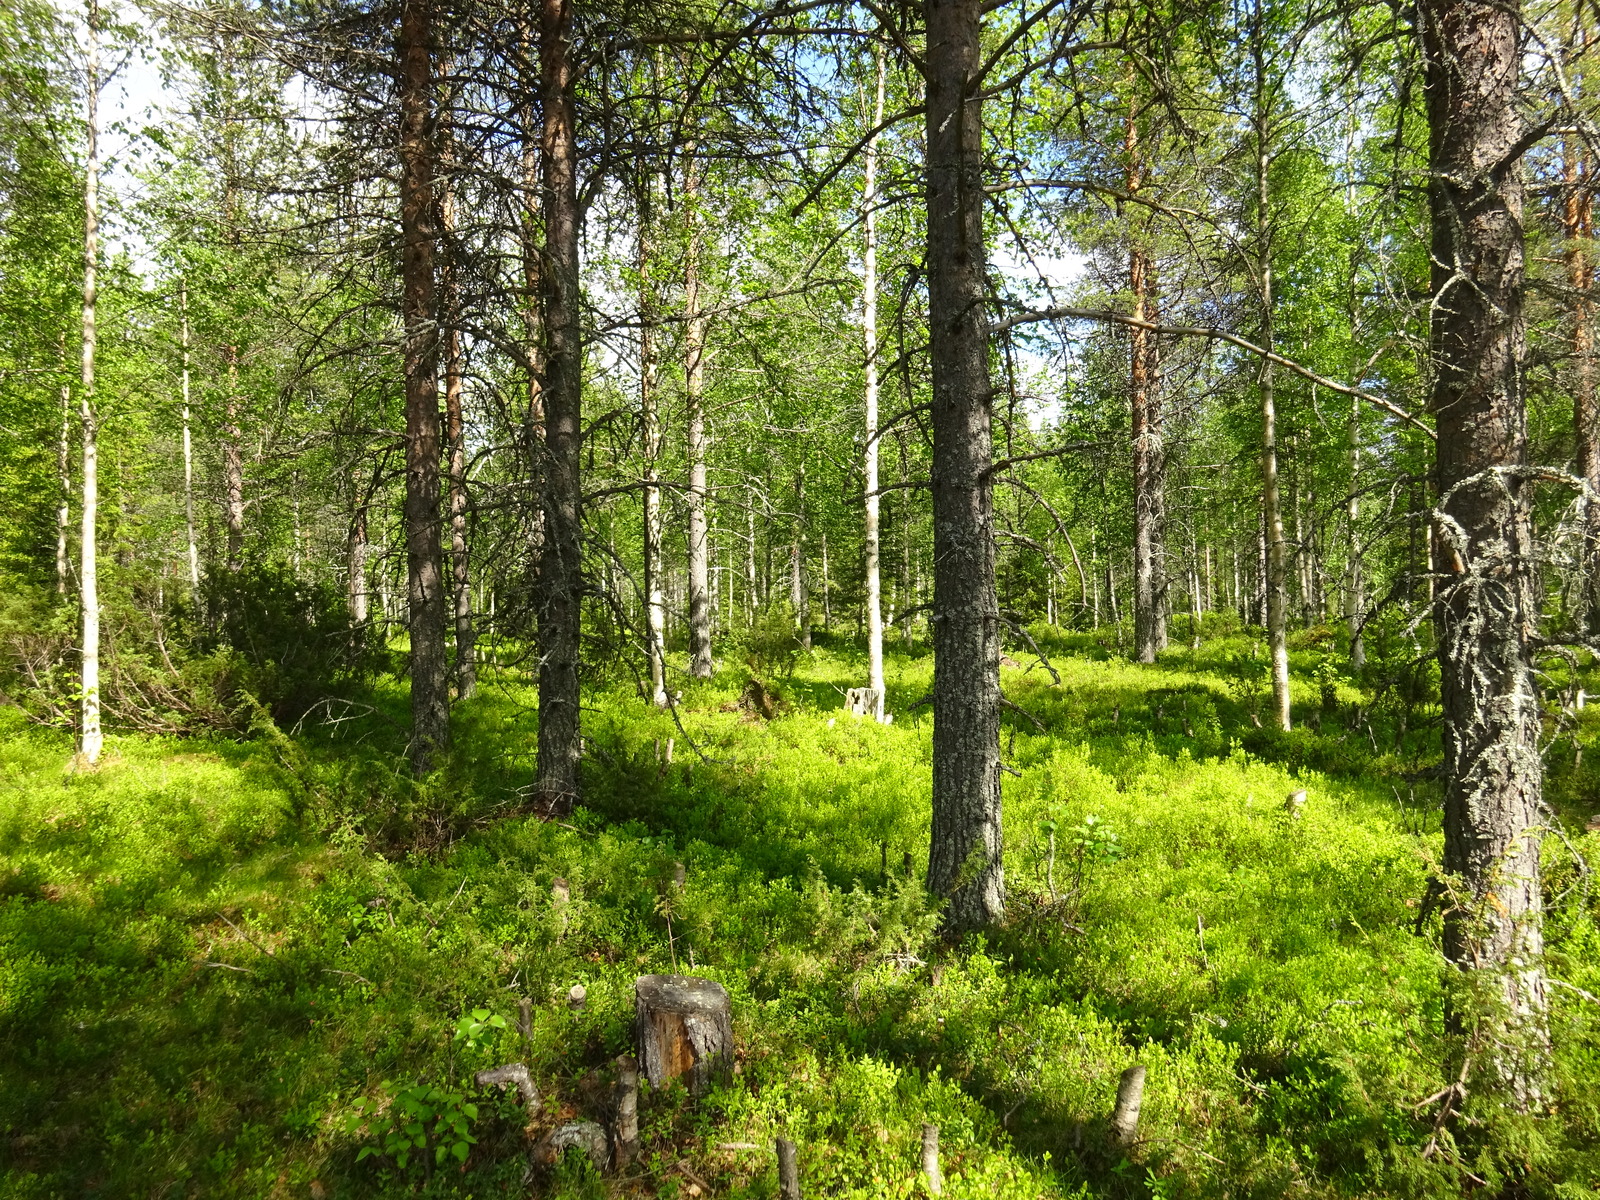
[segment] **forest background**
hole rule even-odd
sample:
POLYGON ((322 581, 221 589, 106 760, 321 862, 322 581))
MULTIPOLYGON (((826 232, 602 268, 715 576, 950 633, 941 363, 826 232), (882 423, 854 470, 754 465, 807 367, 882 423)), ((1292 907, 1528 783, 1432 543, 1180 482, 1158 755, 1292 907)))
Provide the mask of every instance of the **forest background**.
POLYGON ((939 1124, 951 1195, 1590 1195, 1600 1186, 1596 934, 1586 855, 1599 796, 1586 698, 1600 604, 1600 422, 1592 357, 1594 126, 1585 82, 1595 14, 1581 5, 1216 3, 464 4, 9 5, 0 16, 0 649, 0 1021, 4 1194, 372 1194, 773 1192, 772 1136, 799 1141, 807 1190, 899 1195, 930 1187, 915 1158, 923 1123, 939 1124), (733 993, 739 1072, 709 1097, 647 1095, 638 1158, 529 1164, 529 1148, 563 1118, 616 1119, 611 1095, 631 1033, 634 975, 659 969, 712 976, 733 993), (170 110, 102 121, 102 98, 138 55, 159 66, 170 110), (546 1096, 527 1112, 471 1081, 506 1058, 525 1060, 546 1096), (1150 1078, 1140 1136, 1122 1139, 1104 1118, 1130 1063, 1150 1078))

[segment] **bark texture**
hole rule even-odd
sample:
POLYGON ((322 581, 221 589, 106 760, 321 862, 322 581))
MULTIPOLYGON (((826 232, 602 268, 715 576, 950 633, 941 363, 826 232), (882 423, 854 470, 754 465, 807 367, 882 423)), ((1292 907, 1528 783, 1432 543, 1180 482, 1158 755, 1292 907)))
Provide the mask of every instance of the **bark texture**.
POLYGON ((982 0, 926 0, 927 54, 927 250, 932 378, 934 593, 931 625, 935 654, 933 757, 933 805, 928 886, 947 902, 944 921, 953 930, 980 928, 1004 917, 999 741, 999 618, 996 592, 992 481, 991 389, 985 308, 981 122, 981 101, 977 96, 982 0))
MULTIPOLYGON (((869 680, 868 687, 876 697, 875 719, 883 720, 884 685, 879 476, 879 391, 877 281, 877 174, 878 139, 875 134, 868 142, 865 153, 863 201, 863 294, 862 309, 864 372, 865 442, 863 460, 865 482, 864 551, 869 680)), ((872 128, 882 123, 885 93, 885 61, 881 50, 876 57, 876 73, 872 128)))
POLYGON ((445 630, 446 601, 443 575, 440 471, 441 439, 438 392, 435 257, 434 147, 431 136, 431 9, 429 0, 406 0, 400 13, 399 56, 402 255, 406 432, 406 487, 404 511, 407 560, 412 719, 411 763, 418 775, 430 769, 449 738, 448 675, 445 630))
POLYGON ((1523 132, 1514 101, 1520 62, 1518 5, 1476 0, 1426 0, 1418 12, 1425 58, 1431 165, 1433 410, 1437 421, 1437 507, 1434 514, 1441 582, 1434 599, 1445 728, 1444 867, 1453 880, 1453 898, 1445 913, 1445 953, 1465 977, 1467 1003, 1457 991, 1450 1020, 1482 1082, 1496 1081, 1519 1107, 1529 1107, 1545 1093, 1548 1065, 1540 876, 1541 780, 1539 702, 1532 671, 1530 637, 1539 625, 1540 597, 1534 566, 1522 372, 1525 358, 1523 192, 1516 152, 1523 132))
MULTIPOLYGON (((453 614, 456 655, 455 673, 458 698, 469 699, 476 693, 476 658, 467 533, 468 515, 467 474, 463 400, 465 363, 460 326, 460 299, 455 262, 447 261, 444 274, 445 348, 445 404, 448 453, 450 556, 453 591, 453 614)), ((441 205, 441 221, 449 255, 454 254, 455 204, 454 190, 447 182, 441 205)))
POLYGON ((543 203, 546 237, 542 281, 546 348, 544 400, 544 523, 539 585, 538 642, 540 656, 537 785, 543 809, 552 816, 568 812, 579 800, 580 719, 578 666, 581 623, 581 383, 582 361, 579 256, 579 217, 571 52, 572 20, 571 0, 542 0, 540 49, 543 125, 543 203))
POLYGON ((695 678, 710 678, 714 671, 709 561, 710 547, 707 513, 707 461, 709 446, 704 400, 707 321, 701 309, 699 261, 701 236, 696 199, 698 184, 691 147, 686 159, 684 190, 688 223, 688 243, 685 261, 685 391, 687 444, 689 475, 686 502, 688 513, 688 563, 690 670, 695 678))
MULTIPOLYGON (((1167 643, 1164 520, 1164 452, 1157 337, 1152 331, 1135 327, 1130 330, 1130 383, 1132 451, 1134 484, 1133 607, 1135 656, 1139 662, 1152 663, 1167 643)), ((1155 268, 1137 230, 1131 232, 1129 251, 1129 282, 1134 319, 1146 321, 1157 320, 1155 268)), ((1128 193, 1137 195, 1145 181, 1136 111, 1130 111, 1125 138, 1128 193)))
POLYGON ((82 440, 80 566, 81 648, 80 684, 82 692, 78 752, 89 765, 97 762, 103 747, 99 686, 100 608, 97 580, 98 436, 95 384, 97 321, 98 191, 99 6, 97 0, 89 0, 87 57, 84 279, 82 298, 82 329, 80 419, 82 440))
MULTIPOLYGON (((1563 153, 1563 232, 1567 242, 1564 254, 1568 285, 1572 293, 1571 334, 1573 406, 1577 472, 1588 486, 1583 506, 1582 590, 1578 605, 1587 632, 1600 634, 1600 406, 1596 396, 1591 291, 1594 284, 1594 267, 1587 247, 1593 236, 1593 180, 1583 145, 1569 139, 1563 153)), ((1581 22, 1573 41, 1583 44, 1581 22)))
POLYGON ((677 975, 646 975, 636 979, 636 1011, 635 1032, 638 1063, 652 1087, 658 1089, 683 1076, 693 1094, 702 1094, 714 1080, 725 1076, 732 1069, 734 1049, 729 996, 723 986, 712 981, 677 975))
POLYGON ((666 613, 663 586, 664 573, 662 496, 659 476, 662 451, 662 433, 657 394, 657 359, 654 297, 651 276, 651 183, 647 176, 640 181, 638 199, 637 266, 639 281, 639 394, 644 456, 643 527, 647 654, 653 703, 661 707, 667 704, 665 668, 666 613))
MULTIPOLYGON (((1265 620, 1268 637, 1275 723, 1285 732, 1291 728, 1291 700, 1287 645, 1288 546, 1285 535, 1280 492, 1274 364, 1263 357, 1259 367, 1258 388, 1262 434, 1261 439, 1262 510, 1265 547, 1263 584, 1265 620)), ((1251 33, 1256 93, 1252 120, 1255 144, 1256 260, 1261 316, 1260 346, 1269 351, 1274 350, 1274 233, 1270 173, 1272 161, 1273 121, 1266 93, 1265 37, 1259 7, 1251 33)))

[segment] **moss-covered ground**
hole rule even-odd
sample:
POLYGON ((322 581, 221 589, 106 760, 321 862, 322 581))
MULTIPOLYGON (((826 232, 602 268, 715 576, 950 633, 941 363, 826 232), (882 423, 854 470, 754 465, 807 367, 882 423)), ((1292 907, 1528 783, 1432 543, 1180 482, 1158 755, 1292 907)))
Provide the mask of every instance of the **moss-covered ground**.
POLYGON ((420 785, 403 771, 403 685, 242 742, 114 737, 98 770, 69 771, 70 741, 0 709, 0 1197, 775 1195, 774 1135, 797 1141, 807 1196, 918 1196, 921 1125, 939 1124, 948 1197, 1589 1195, 1600 1186, 1600 1003, 1600 946, 1576 853, 1589 846, 1600 780, 1574 753, 1593 727, 1551 728, 1549 789, 1567 836, 1546 842, 1558 1076, 1555 1115, 1517 1122, 1472 1109, 1434 1136, 1446 1056, 1437 917, 1418 913, 1438 844, 1437 730, 1402 674, 1357 688, 1314 643, 1296 649, 1296 733, 1260 730, 1261 674, 1248 637, 1212 637, 1141 667, 1116 658, 1104 635, 1045 638, 1060 683, 1018 649, 1003 681, 1018 709, 1004 720, 1008 923, 985 938, 943 941, 921 887, 930 805, 929 657, 891 653, 888 727, 850 718, 840 692, 865 681, 861 649, 827 640, 776 686, 787 705, 769 722, 739 706, 744 667, 730 661, 712 684, 684 683, 677 716, 648 707, 630 683, 594 689, 586 715, 585 806, 561 823, 528 813, 536 716, 530 677, 504 667, 458 710, 449 764, 420 785), (676 969, 719 979, 731 993, 740 1060, 732 1083, 695 1104, 677 1090, 642 1098, 642 1157, 622 1175, 600 1179, 579 1160, 529 1171, 528 1139, 571 1116, 606 1117, 616 1056, 629 1048, 635 976, 676 969), (475 1111, 465 1158, 379 1154, 398 1091, 423 1083, 460 1097, 428 1110, 475 1111), (471 1072, 512 1058, 528 1062, 545 1098, 531 1126, 509 1101, 473 1092, 471 1072), (1139 1142, 1113 1150, 1103 1130, 1120 1071, 1138 1061, 1149 1069, 1139 1142), (459 1036, 461 1018, 483 1009, 508 1023, 459 1036), (514 1029, 519 998, 532 999, 532 1030, 514 1029))

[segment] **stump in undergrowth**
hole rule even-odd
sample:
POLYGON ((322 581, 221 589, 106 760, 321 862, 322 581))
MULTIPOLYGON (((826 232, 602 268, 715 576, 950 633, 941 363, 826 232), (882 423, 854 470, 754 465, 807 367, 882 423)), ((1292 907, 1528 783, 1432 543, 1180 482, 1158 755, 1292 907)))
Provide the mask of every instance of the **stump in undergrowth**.
POLYGON ((610 1144, 604 1129, 593 1121, 578 1120, 565 1123, 551 1131, 534 1146, 532 1154, 534 1161, 546 1166, 554 1165, 567 1149, 576 1149, 588 1156, 598 1173, 605 1170, 610 1158, 610 1144))
POLYGON ((751 678, 746 684, 741 694, 740 703, 743 708, 769 721, 775 718, 782 702, 780 697, 760 680, 751 678))
POLYGON ((635 1035, 638 1061, 652 1087, 658 1089, 671 1080, 685 1075, 691 1094, 702 1094, 713 1080, 731 1072, 734 1049, 729 998, 723 986, 712 981, 678 975, 648 975, 637 978, 635 1035))
POLYGON ((872 717, 876 718, 881 704, 881 698, 877 690, 870 687, 848 689, 846 693, 847 706, 852 715, 860 717, 872 717))

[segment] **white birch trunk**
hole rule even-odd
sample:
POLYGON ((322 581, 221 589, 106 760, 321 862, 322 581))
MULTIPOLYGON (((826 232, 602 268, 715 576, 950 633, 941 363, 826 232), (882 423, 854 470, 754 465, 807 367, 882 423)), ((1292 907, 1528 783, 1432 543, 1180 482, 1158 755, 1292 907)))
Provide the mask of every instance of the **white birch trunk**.
MULTIPOLYGON (((864 232, 862 321, 865 362, 864 374, 865 444, 863 459, 865 483, 865 578, 869 677, 868 684, 877 697, 875 716, 881 722, 884 714, 884 685, 879 480, 879 398, 877 306, 877 196, 876 183, 878 138, 875 134, 867 143, 864 168, 863 217, 864 232)), ((872 128, 876 128, 883 120, 885 89, 885 60, 881 49, 876 56, 876 78, 872 128)))
POLYGON ((82 472, 80 571, 82 627, 80 756, 89 764, 97 763, 103 747, 99 687, 100 613, 97 580, 97 418, 95 394, 98 210, 98 188, 99 0, 89 0, 86 106, 87 158, 85 181, 85 265, 82 310, 82 357, 80 407, 82 434, 82 472))

